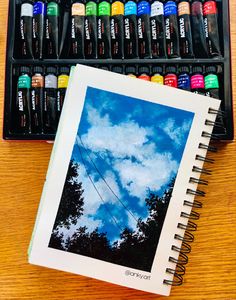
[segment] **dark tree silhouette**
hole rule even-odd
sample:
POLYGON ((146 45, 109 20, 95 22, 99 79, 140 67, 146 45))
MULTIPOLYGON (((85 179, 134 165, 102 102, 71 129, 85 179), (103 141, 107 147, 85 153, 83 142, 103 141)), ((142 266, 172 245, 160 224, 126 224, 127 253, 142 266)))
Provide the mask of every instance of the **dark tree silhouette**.
POLYGON ((76 224, 78 219, 83 213, 84 198, 82 196, 84 191, 82 188, 82 184, 80 181, 78 184, 77 180, 79 169, 79 165, 72 160, 69 165, 66 179, 60 203, 54 226, 54 230, 59 226, 60 227, 65 226, 68 230, 71 224, 76 224))
POLYGON ((100 233, 97 227, 93 232, 88 232, 87 226, 81 227, 70 237, 63 241, 63 236, 58 234, 58 226, 69 228, 71 224, 76 224, 77 220, 83 213, 84 200, 82 196, 83 192, 81 183, 77 183, 75 179, 78 175, 78 165, 71 161, 63 193, 62 202, 60 205, 51 240, 49 246, 58 249, 86 256, 145 271, 150 271, 152 266, 153 261, 168 207, 171 198, 172 192, 174 186, 175 178, 173 178, 162 196, 152 193, 145 200, 149 213, 148 218, 144 221, 139 218, 135 232, 126 227, 121 233, 119 242, 114 242, 111 246, 106 233, 100 233))
POLYGON ((62 232, 60 235, 58 231, 54 230, 51 236, 49 244, 49 247, 54 248, 61 250, 62 250, 66 249, 63 247, 63 236, 62 232))
POLYGON ((69 244, 67 246, 67 251, 95 258, 103 259, 104 260, 108 260, 110 256, 111 252, 111 248, 108 240, 105 233, 99 233, 97 227, 93 232, 89 233, 88 233, 86 227, 80 227, 75 233, 72 237, 69 244))
POLYGON ((69 165, 66 180, 64 186, 62 195, 59 207, 55 221, 52 234, 50 239, 49 246, 50 247, 58 249, 65 249, 67 244, 63 245, 63 234, 59 234, 58 227, 64 227, 68 229, 70 228, 71 224, 76 224, 78 219, 83 213, 84 198, 82 196, 84 191, 82 188, 82 183, 77 181, 77 178, 79 174, 79 165, 72 160, 69 165))

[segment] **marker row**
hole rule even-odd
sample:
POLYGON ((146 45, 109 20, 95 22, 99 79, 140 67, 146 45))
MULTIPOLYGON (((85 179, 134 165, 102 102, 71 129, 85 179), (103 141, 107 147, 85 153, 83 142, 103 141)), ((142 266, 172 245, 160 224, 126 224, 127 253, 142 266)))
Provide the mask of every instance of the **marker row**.
MULTIPOLYGON (((174 66, 167 66, 164 68, 161 66, 153 66, 150 73, 150 68, 147 66, 139 66, 138 69, 134 66, 126 66, 124 71, 123 67, 118 65, 111 68, 111 71, 122 74, 125 74, 129 76, 134 77, 148 81, 154 82, 183 90, 190 91, 195 93, 212 97, 219 99, 219 80, 216 66, 206 66, 203 70, 203 66, 194 65, 190 70, 190 67, 186 65, 179 66, 178 68, 174 66)), ((103 69, 107 69, 106 65, 103 69)))
MULTIPOLYGON (((14 131, 21 133, 32 134, 55 134, 56 132, 69 80, 70 67, 65 66, 57 68, 53 66, 46 67, 36 66, 31 68, 26 66, 21 66, 18 71, 16 101, 13 108, 14 131)), ((154 66, 151 68, 145 65, 140 67, 115 65, 109 68, 106 66, 96 66, 102 69, 107 70, 137 78, 185 90, 219 99, 219 82, 216 66, 205 66, 204 75, 202 66, 193 66, 190 73, 190 66, 180 66, 178 69, 174 66, 166 66, 165 69, 161 66, 154 66)))
POLYGON ((32 74, 30 68, 26 66, 22 66, 19 70, 20 75, 17 80, 17 90, 16 103, 14 109, 14 130, 20 133, 30 133, 35 134, 40 133, 53 134, 56 132, 60 116, 64 101, 66 90, 68 85, 70 69, 69 67, 62 67, 58 69, 53 66, 47 67, 45 71, 41 66, 36 66, 32 68, 32 74))
POLYGON ((186 58, 207 58, 221 55, 218 27, 218 9, 216 0, 183 0, 173 1, 165 0, 157 1, 137 0, 79 0, 65 1, 64 5, 58 0, 39 1, 23 0, 21 4, 19 31, 19 49, 21 57, 30 58, 81 58, 94 59, 99 58, 103 59, 110 58, 118 59, 145 58, 175 58, 179 57, 186 58))

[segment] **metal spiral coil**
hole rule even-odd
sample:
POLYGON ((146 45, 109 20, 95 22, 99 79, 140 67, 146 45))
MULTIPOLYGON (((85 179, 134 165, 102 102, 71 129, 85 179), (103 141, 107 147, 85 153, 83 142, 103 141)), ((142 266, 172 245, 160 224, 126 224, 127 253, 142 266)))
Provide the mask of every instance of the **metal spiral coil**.
MULTIPOLYGON (((180 217, 183 218, 188 219, 188 223, 184 222, 183 223, 179 222, 176 227, 183 230, 183 235, 179 234, 175 234, 174 239, 175 239, 181 242, 181 247, 175 246, 177 245, 172 245, 171 250, 178 255, 178 259, 171 255, 169 258, 169 262, 173 263, 175 267, 173 268, 166 268, 166 273, 173 275, 173 280, 164 279, 163 283, 167 285, 177 286, 182 285, 183 281, 183 276, 185 273, 185 266, 188 262, 188 258, 187 254, 191 252, 191 248, 190 243, 194 242, 194 237, 192 233, 197 230, 197 225, 194 221, 199 219, 200 215, 198 212, 192 210, 191 213, 181 212, 180 217)), ((192 208, 202 208, 202 202, 198 200, 191 201, 187 200, 183 200, 183 205, 192 208)), ((205 197, 205 192, 197 189, 188 188, 185 194, 200 197, 205 197)), ((209 185, 208 184, 208 180, 196 178, 192 176, 189 180, 189 183, 205 186, 209 185)), ((207 175, 211 175, 211 170, 205 168, 201 168, 197 166, 193 166, 192 171, 194 173, 199 173, 207 175)), ((207 158, 201 155, 197 154, 194 160, 210 164, 213 164, 215 160, 211 158, 207 158)), ((207 145, 203 143, 199 143, 198 148, 212 152, 217 152, 217 148, 211 145, 207 145)), ((215 140, 219 138, 216 135, 203 131, 201 136, 210 139, 215 140)), ((205 122, 205 125, 215 127, 222 127, 221 124, 207 119, 205 122)), ((224 117, 224 112, 210 108, 209 109, 208 113, 224 117)))

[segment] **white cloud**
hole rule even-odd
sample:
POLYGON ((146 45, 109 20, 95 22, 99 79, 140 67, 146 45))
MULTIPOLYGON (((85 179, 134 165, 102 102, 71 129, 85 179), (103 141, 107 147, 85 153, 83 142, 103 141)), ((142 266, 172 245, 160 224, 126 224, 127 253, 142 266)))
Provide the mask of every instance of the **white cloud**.
MULTIPOLYGON (((94 220, 93 218, 97 213, 100 207, 104 202, 108 203, 115 204, 117 208, 112 210, 112 215, 123 228, 127 223, 123 220, 128 220, 127 225, 135 231, 137 223, 128 211, 122 210, 122 215, 120 214, 122 205, 115 195, 134 213, 137 220, 140 217, 131 210, 137 204, 127 203, 119 186, 120 185, 130 196, 139 198, 138 206, 145 207, 145 199, 148 193, 148 189, 157 191, 170 181, 171 177, 177 172, 178 164, 172 157, 171 153, 158 153, 158 144, 153 142, 152 137, 158 140, 158 130, 148 127, 143 127, 133 120, 126 120, 113 126, 108 115, 101 116, 99 111, 90 106, 88 108, 87 120, 91 126, 86 134, 81 137, 84 146, 91 151, 91 157, 96 166, 97 160, 103 161, 105 165, 100 170, 107 183, 105 183, 90 161, 90 167, 86 166, 89 170, 89 174, 97 189, 102 196, 101 200, 92 183, 88 177, 85 167, 80 163, 78 181, 83 182, 84 196, 84 215, 79 219, 77 224, 71 227, 67 234, 73 234, 78 227, 86 225, 91 233, 96 227, 101 227, 104 220, 94 220), (115 196, 111 191, 106 184, 114 191, 115 196)), ((176 144, 180 146, 183 133, 189 129, 190 123, 184 121, 181 128, 176 128, 175 123, 173 119, 168 119, 166 123, 161 126, 165 131, 176 144)), ((114 222, 111 216, 107 214, 106 222, 114 222)), ((78 145, 82 145, 78 135, 77 140, 78 145)), ((83 152, 86 158, 85 150, 83 152)))
POLYGON ((139 198, 141 202, 139 203, 142 207, 144 204, 145 196, 146 196, 148 188, 152 190, 158 190, 171 179, 171 176, 173 176, 173 172, 177 172, 177 163, 173 160, 169 154, 155 154, 151 157, 146 159, 141 163, 133 162, 127 159, 121 160, 115 162, 114 167, 119 173, 120 179, 123 187, 128 191, 131 196, 135 196, 139 198))
MULTIPOLYGON (((177 162, 172 157, 170 153, 157 153, 157 145, 151 140, 151 136, 158 136, 158 131, 154 132, 153 128, 148 128, 142 127, 133 121, 128 121, 120 123, 116 125, 112 125, 107 116, 101 117, 98 112, 91 108, 90 109, 96 117, 92 120, 88 119, 92 124, 87 133, 82 136, 82 140, 86 147, 90 149, 95 155, 94 160, 96 160, 96 154, 106 161, 105 163, 116 171, 123 188, 132 196, 140 198, 139 205, 144 206, 144 199, 147 194, 147 189, 158 190, 170 180, 173 173, 177 171, 177 162), (105 158, 108 152, 111 160, 105 158), (94 120, 101 120, 96 123, 94 120)), ((168 119, 168 128, 166 130, 177 143, 180 143, 180 137, 182 137, 182 132, 189 127, 184 123, 180 129, 175 129, 174 122, 172 119, 168 119)), ((98 184, 105 195, 108 193, 99 179, 98 184)), ((117 180, 113 176, 113 181, 117 184, 117 180)))
POLYGON ((97 125, 92 126, 88 131, 88 133, 82 136, 82 141, 89 149, 93 151, 102 153, 107 151, 111 152, 113 156, 118 158, 122 158, 126 156, 136 156, 137 152, 141 153, 145 153, 140 149, 148 140, 148 138, 152 133, 151 129, 141 127, 137 124, 132 121, 130 122, 124 122, 114 126, 110 125, 105 126, 101 123, 97 125))
POLYGON ((109 126, 110 124, 109 117, 110 116, 106 115, 103 117, 101 117, 99 111, 91 106, 89 104, 87 107, 87 114, 88 112, 87 118, 88 122, 93 126, 109 126))
POLYGON ((162 123, 161 127, 162 127, 165 133, 172 139, 175 144, 176 148, 179 148, 181 145, 185 134, 189 129, 191 125, 191 121, 188 121, 184 120, 181 126, 176 126, 175 121, 173 118, 169 118, 166 122, 162 123))

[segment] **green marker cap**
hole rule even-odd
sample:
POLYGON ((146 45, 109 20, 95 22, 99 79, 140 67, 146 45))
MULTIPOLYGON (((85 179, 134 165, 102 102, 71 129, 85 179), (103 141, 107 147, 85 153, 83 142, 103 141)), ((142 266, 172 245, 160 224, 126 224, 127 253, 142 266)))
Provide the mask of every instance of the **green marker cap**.
POLYGON ((104 1, 100 3, 99 2, 98 9, 98 16, 110 16, 110 11, 111 6, 109 2, 104 1))
POLYGON ((96 2, 92 1, 89 1, 86 5, 86 16, 97 15, 97 6, 96 2))
POLYGON ((206 90, 211 89, 219 89, 219 83, 217 75, 213 74, 210 74, 206 76, 204 82, 205 80, 205 88, 206 90))
POLYGON ((30 89, 31 87, 31 77, 30 79, 29 75, 25 74, 23 75, 21 75, 18 80, 18 88, 20 89, 24 88, 22 89, 30 89))
POLYGON ((54 2, 50 2, 49 4, 48 2, 47 9, 47 15, 52 16, 59 16, 60 14, 59 6, 58 3, 54 2))

